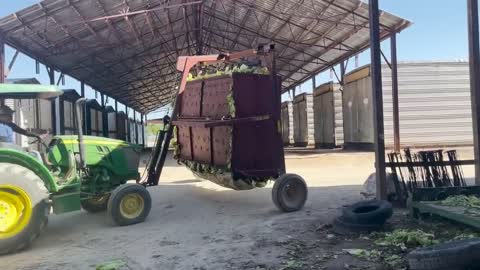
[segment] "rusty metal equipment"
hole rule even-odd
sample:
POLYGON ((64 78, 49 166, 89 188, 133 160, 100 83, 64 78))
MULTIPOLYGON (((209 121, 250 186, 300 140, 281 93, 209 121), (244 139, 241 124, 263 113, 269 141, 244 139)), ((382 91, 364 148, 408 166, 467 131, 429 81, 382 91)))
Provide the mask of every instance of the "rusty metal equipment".
POLYGON ((249 50, 232 54, 179 57, 176 68, 183 73, 170 124, 167 129, 161 132, 150 163, 146 185, 157 185, 171 137, 174 133, 177 138, 175 158, 181 163, 189 167, 198 176, 205 178, 225 187, 237 190, 242 190, 265 186, 269 180, 275 180, 272 196, 277 207, 284 211, 295 211, 302 208, 307 198, 307 187, 305 181, 299 176, 285 173, 285 166, 283 146, 281 135, 280 110, 281 102, 281 81, 275 71, 274 45, 270 45, 268 48, 260 47, 256 50, 249 50), (238 73, 188 80, 190 73, 204 67, 242 63, 246 61, 253 61, 267 68, 270 74, 256 74, 238 73))

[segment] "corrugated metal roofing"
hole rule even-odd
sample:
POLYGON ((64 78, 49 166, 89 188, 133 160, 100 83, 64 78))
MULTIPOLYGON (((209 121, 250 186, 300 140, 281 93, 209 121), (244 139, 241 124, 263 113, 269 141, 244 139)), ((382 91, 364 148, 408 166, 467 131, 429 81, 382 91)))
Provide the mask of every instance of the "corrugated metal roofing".
MULTIPOLYGON (((0 20, 0 34, 9 45, 55 69, 84 82, 101 92, 141 112, 149 112, 169 102, 179 80, 174 66, 178 55, 205 54, 237 51, 254 48, 261 44, 276 43, 279 73, 283 78, 283 91, 303 82, 313 75, 366 48, 369 44, 368 5, 358 0, 194 0, 46 0, 1 19, 0 20)), ((385 12, 381 12, 381 37, 385 38, 392 32, 398 32, 409 26, 411 22, 385 12)))

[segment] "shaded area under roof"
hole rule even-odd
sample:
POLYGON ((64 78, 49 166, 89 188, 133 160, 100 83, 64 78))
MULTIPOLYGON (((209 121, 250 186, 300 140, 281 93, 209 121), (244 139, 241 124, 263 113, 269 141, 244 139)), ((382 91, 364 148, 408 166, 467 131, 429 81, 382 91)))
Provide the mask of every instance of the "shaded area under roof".
MULTIPOLYGON (((84 82, 100 92, 114 98, 139 112, 149 112, 170 102, 179 78, 175 68, 176 58, 181 55, 206 54, 237 51, 254 48, 261 44, 275 43, 277 51, 277 69, 283 80, 283 92, 309 79, 312 75, 325 70, 367 48, 369 43, 368 5, 358 0, 186 0, 131 0, 127 1, 107 0, 45 0, 0 20, 0 34, 7 44, 59 71, 84 82)), ((410 22, 385 12, 380 13, 381 38, 386 38, 393 32, 399 32, 409 26, 410 22)))

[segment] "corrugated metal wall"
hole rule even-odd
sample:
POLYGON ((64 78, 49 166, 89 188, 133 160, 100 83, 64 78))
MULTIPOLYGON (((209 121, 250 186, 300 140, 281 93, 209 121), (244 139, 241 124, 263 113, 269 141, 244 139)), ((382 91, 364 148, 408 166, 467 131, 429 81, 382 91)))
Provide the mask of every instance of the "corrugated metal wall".
MULTIPOLYGON (((469 65, 465 62, 426 62, 422 63, 402 63, 398 65, 399 89, 400 133, 402 145, 414 146, 418 145, 422 146, 473 145, 473 139, 469 77, 469 65)), ((385 140, 387 145, 393 145, 393 123, 391 91, 391 72, 387 65, 382 67, 383 76, 385 123, 385 140)))
POLYGON ((313 95, 314 113, 314 135, 316 148, 334 148, 343 145, 343 125, 342 102, 342 94, 340 90, 340 85, 329 82, 316 88, 313 95))
POLYGON ((314 135, 314 125, 313 102, 313 95, 311 94, 305 93, 298 95, 294 98, 293 105, 294 131, 294 142, 295 146, 302 146, 313 145, 315 144, 314 135))
MULTIPOLYGON (((467 62, 421 62, 417 63, 398 63, 400 125, 401 146, 446 146, 469 145, 473 144, 469 75, 469 67, 467 62)), ((391 72, 389 66, 383 65, 382 69, 385 127, 385 142, 387 147, 393 147, 393 122, 391 88, 391 72)), ((350 87, 358 92, 354 97, 352 93, 344 92, 344 101, 349 102, 353 100, 353 104, 362 104, 361 99, 366 97, 371 100, 371 80, 369 76, 345 85, 345 91, 350 87)), ((350 123, 345 115, 345 128, 351 129, 353 125, 362 130, 369 140, 373 143, 373 122, 367 121, 360 121, 352 119, 354 123, 350 123)), ((373 119, 373 112, 369 111, 370 119, 373 119)), ((372 108, 370 101, 368 106, 372 108)))
POLYGON ((293 107, 292 102, 288 101, 282 103, 281 108, 281 114, 282 134, 282 138, 284 145, 289 145, 294 143, 293 136, 293 125, 294 127, 293 118, 293 107))

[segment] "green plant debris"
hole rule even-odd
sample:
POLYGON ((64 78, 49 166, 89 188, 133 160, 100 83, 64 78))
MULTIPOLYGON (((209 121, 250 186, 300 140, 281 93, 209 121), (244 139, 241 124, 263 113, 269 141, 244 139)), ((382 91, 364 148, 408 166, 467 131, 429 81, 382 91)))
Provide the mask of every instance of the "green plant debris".
POLYGON ((381 262, 389 266, 393 269, 404 269, 402 267, 405 263, 405 258, 397 254, 388 254, 383 251, 375 249, 371 250, 361 249, 343 249, 344 252, 348 254, 356 257, 360 259, 372 262, 381 262))
POLYGON ((280 269, 285 270, 289 270, 302 268, 303 264, 302 262, 294 260, 290 260, 286 262, 286 266, 280 269))
POLYGON ((424 247, 433 245, 439 243, 439 241, 434 239, 434 234, 427 233, 421 230, 396 230, 390 233, 386 233, 383 237, 378 238, 374 243, 381 246, 395 246, 399 247, 403 250, 406 250, 407 248, 424 247))
POLYGON ((371 261, 377 262, 378 261, 381 259, 382 253, 381 251, 375 249, 371 250, 361 249, 343 249, 343 251, 350 255, 366 260, 371 261))
POLYGON ((238 64, 233 65, 229 65, 221 67, 210 67, 210 70, 206 69, 210 66, 201 67, 199 72, 197 74, 191 73, 188 74, 187 81, 192 81, 206 79, 215 77, 231 75, 235 73, 252 74, 269 75, 270 73, 267 67, 264 67, 256 65, 238 64))
POLYGON ((230 93, 227 97, 227 102, 228 106, 229 114, 232 118, 234 118, 236 114, 236 110, 235 103, 233 96, 233 91, 230 91, 230 93))
POLYGON ((464 213, 473 216, 480 216, 480 198, 476 196, 457 195, 455 196, 451 196, 444 200, 438 202, 438 204, 445 206, 454 207, 460 207, 465 208, 464 213))
POLYGON ((118 270, 127 265, 128 264, 124 261, 119 259, 115 260, 112 260, 112 261, 97 265, 95 269, 98 270, 118 270))
POLYGON ((384 258, 384 262, 390 266, 391 268, 395 269, 399 269, 398 267, 404 263, 404 258, 401 257, 401 256, 394 254, 389 256, 388 256, 384 258))
POLYGON ((480 198, 479 198, 475 196, 458 195, 456 196, 451 196, 446 199, 439 202, 441 205, 455 207, 459 207, 476 208, 480 209, 480 198))

